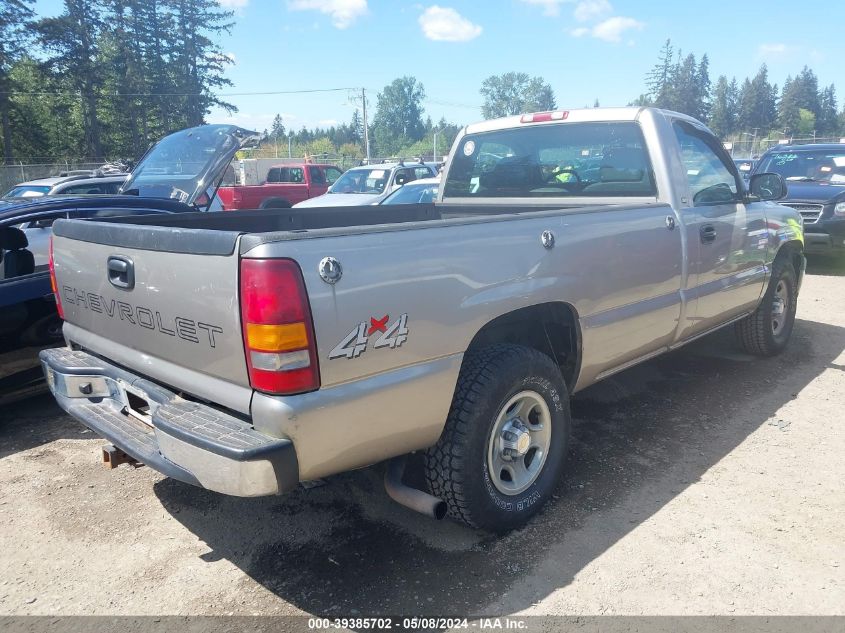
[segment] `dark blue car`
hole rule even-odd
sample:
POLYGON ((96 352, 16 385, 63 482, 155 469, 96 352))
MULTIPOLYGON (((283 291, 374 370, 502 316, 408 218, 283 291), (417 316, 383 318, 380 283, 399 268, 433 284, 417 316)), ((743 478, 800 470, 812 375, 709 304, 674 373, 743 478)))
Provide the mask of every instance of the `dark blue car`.
POLYGON ((815 144, 811 145, 779 145, 767 151, 758 161, 753 173, 773 172, 780 174, 787 181, 788 191, 786 198, 778 202, 798 210, 803 219, 805 236, 805 253, 845 256, 845 144, 815 144))

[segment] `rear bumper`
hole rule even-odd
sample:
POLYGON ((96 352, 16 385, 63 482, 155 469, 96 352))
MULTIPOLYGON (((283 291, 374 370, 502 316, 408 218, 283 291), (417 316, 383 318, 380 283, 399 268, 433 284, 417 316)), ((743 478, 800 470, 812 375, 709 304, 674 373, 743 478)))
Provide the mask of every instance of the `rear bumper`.
POLYGON ((225 494, 247 497, 279 494, 294 488, 299 482, 298 463, 293 444, 289 439, 274 438, 258 432, 240 418, 203 404, 187 400, 162 387, 86 352, 59 348, 41 351, 40 358, 50 389, 61 407, 96 433, 139 461, 172 478, 225 494), (145 400, 149 408, 134 415, 127 413, 145 400))

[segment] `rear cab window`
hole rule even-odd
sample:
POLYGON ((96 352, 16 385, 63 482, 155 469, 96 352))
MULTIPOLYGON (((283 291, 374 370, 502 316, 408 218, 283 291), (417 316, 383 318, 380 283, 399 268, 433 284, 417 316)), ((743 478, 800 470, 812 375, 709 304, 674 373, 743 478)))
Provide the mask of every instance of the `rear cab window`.
POLYGON ((657 193, 652 167, 639 123, 624 121, 620 122, 571 123, 522 127, 468 135, 463 138, 453 157, 444 188, 443 198, 487 198, 508 197, 531 198, 566 197, 654 197, 657 193))

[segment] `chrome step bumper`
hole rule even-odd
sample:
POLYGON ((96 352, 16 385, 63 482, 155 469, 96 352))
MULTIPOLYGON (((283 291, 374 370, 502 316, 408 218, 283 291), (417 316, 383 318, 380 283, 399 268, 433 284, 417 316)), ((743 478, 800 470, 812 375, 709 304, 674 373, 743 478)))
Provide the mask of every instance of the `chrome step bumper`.
POLYGON ((137 460, 172 478, 225 494, 248 497, 278 494, 292 490, 299 482, 297 457, 291 440, 270 437, 256 431, 244 420, 207 405, 187 400, 159 385, 83 351, 56 348, 41 351, 40 358, 49 387, 61 407, 92 430, 137 460))

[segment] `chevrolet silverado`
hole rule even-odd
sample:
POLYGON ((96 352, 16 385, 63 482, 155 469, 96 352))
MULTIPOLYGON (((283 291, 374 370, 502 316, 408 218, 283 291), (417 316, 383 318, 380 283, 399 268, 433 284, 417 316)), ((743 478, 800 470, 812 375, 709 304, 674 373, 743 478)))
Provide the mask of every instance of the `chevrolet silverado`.
POLYGON ((108 441, 107 460, 139 460, 173 478, 230 495, 253 496, 285 493, 303 482, 391 459, 385 479, 389 495, 415 509, 498 532, 523 524, 551 496, 560 479, 569 447, 569 397, 595 382, 725 326, 733 326, 745 351, 764 356, 780 353, 790 339, 805 261, 800 214, 773 202, 786 194, 781 176, 755 173, 747 187, 717 138, 699 122, 679 113, 647 108, 600 108, 529 114, 469 125, 454 140, 436 203, 173 215, 94 222, 56 221, 50 263, 67 346, 40 354, 49 386, 62 407, 108 441), (402 481, 404 455, 420 451, 429 491, 411 488, 402 481))

